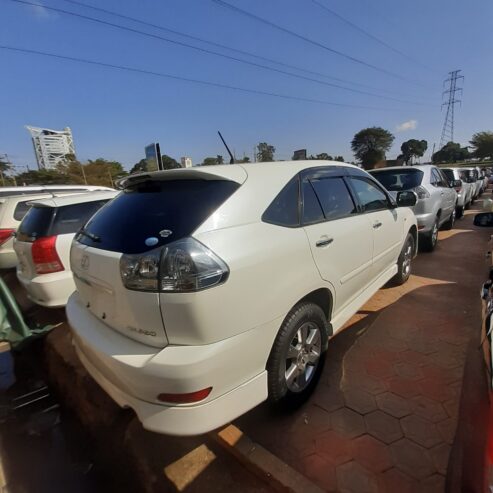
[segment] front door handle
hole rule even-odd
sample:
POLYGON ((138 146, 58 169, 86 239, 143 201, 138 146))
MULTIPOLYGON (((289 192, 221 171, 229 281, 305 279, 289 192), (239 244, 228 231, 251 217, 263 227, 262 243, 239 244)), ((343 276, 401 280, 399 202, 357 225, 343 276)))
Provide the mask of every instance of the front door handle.
POLYGON ((373 224, 373 228, 376 229, 380 228, 382 225, 383 224, 379 221, 377 221, 373 224))
POLYGON ((323 238, 325 239, 321 239, 316 242, 316 247, 321 247, 330 245, 333 241, 333 238, 323 238))

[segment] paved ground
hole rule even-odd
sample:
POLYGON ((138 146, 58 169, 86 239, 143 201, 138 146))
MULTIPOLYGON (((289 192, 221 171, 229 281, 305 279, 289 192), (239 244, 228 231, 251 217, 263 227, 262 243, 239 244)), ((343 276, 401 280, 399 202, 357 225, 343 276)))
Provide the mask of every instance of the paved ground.
POLYGON ((381 289, 331 342, 322 376, 315 393, 303 407, 290 414, 262 405, 238 420, 237 425, 255 440, 326 490, 350 492, 443 492, 448 460, 457 424, 457 415, 466 349, 471 338, 480 328, 479 286, 484 279, 486 242, 490 232, 476 229, 472 224, 474 211, 470 211, 451 232, 440 232, 440 241, 435 253, 421 253, 413 264, 414 276, 402 287, 381 289))

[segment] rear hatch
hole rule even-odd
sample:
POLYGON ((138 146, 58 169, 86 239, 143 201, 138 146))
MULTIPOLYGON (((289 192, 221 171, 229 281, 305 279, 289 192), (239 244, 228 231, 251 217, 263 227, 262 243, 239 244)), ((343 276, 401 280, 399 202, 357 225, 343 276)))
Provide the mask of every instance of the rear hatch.
POLYGON ((68 270, 70 261, 69 254, 71 241, 76 232, 80 230, 96 211, 104 205, 109 199, 103 199, 58 206, 53 201, 53 206, 48 205, 49 201, 38 204, 34 203, 32 208, 28 212, 19 226, 14 244, 14 248, 19 260, 17 271, 22 278, 30 280, 39 275, 68 270))
POLYGON ((167 244, 189 236, 222 204, 231 196, 246 178, 246 173, 239 167, 225 166, 213 173, 196 170, 180 170, 138 175, 127 180, 127 188, 111 202, 101 209, 76 236, 71 248, 71 265, 76 285, 83 303, 91 313, 111 328, 134 340, 156 347, 163 347, 168 343, 162 318, 158 291, 152 289, 126 288, 122 279, 120 262, 123 255, 138 258, 141 263, 160 253, 167 244))

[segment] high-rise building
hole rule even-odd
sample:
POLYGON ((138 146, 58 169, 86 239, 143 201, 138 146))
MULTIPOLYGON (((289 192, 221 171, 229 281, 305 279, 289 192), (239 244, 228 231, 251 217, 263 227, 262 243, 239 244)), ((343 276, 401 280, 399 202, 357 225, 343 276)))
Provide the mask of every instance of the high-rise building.
POLYGON ((71 129, 67 127, 63 130, 59 131, 55 130, 26 126, 26 129, 31 133, 36 158, 39 169, 52 169, 62 162, 67 154, 75 155, 75 149, 71 129))
POLYGON ((183 168, 189 168, 193 166, 192 159, 189 157, 181 157, 181 164, 183 168))

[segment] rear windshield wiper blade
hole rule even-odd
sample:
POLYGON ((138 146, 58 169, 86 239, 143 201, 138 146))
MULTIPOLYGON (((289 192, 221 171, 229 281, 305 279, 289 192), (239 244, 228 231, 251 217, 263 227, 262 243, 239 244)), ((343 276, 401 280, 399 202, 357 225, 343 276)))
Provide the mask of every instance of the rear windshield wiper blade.
POLYGON ((81 235, 85 236, 89 238, 93 241, 96 242, 100 242, 101 240, 101 238, 99 236, 92 233, 84 229, 80 229, 82 230, 79 230, 78 234, 81 235))

